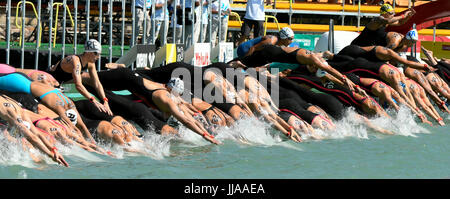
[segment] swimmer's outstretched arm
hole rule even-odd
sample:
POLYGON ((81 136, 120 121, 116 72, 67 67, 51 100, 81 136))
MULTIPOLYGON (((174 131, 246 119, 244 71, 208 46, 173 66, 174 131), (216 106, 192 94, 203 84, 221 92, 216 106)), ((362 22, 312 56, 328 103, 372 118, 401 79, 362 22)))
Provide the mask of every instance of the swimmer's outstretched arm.
POLYGON ((190 117, 187 116, 179 112, 178 106, 166 95, 161 95, 161 102, 166 104, 167 108, 168 108, 169 114, 173 115, 176 119, 188 128, 194 132, 198 134, 208 141, 215 144, 220 144, 220 142, 216 140, 213 136, 208 133, 206 129, 205 129, 197 122, 190 117))
MULTIPOLYGON (((87 99, 89 99, 93 98, 93 102, 96 107, 102 112, 105 112, 109 114, 108 110, 101 104, 94 99, 90 94, 84 86, 83 83, 83 79, 81 73, 82 67, 80 61, 77 56, 71 60, 73 69, 72 73, 72 77, 77 91, 87 99)), ((88 68, 90 77, 84 81, 88 81, 86 83, 94 87, 102 98, 104 98, 105 97, 104 92, 102 96, 97 89, 99 89, 97 85, 98 79, 98 78, 94 63, 88 63, 88 68), (92 70, 96 71, 95 72, 95 76, 93 76, 93 74, 92 70), (97 79, 94 78, 97 77, 97 79)), ((102 91, 103 92, 103 88, 102 91)))
POLYGON ((432 72, 438 70, 423 64, 405 59, 401 57, 394 51, 385 47, 381 47, 377 49, 377 56, 384 60, 393 60, 398 63, 401 63, 412 68, 418 69, 426 71, 430 71, 432 72))
MULTIPOLYGON (((109 106, 108 101, 104 92, 103 86, 102 85, 98 77, 97 70, 96 72, 95 64, 88 63, 88 69, 90 77, 91 84, 95 89, 96 90, 98 95, 103 101, 103 107, 101 106, 97 106, 99 107, 101 111, 106 112, 107 114, 112 116, 113 114, 109 106)), ((94 103, 95 105, 95 101, 94 99, 94 103)), ((90 99, 92 98, 87 98, 90 99)))
POLYGON ((373 130, 383 134, 393 135, 394 134, 393 132, 382 128, 374 125, 373 123, 369 121, 369 119, 364 116, 357 114, 356 115, 356 119, 360 119, 363 120, 366 125, 373 130))
MULTIPOLYGON (((56 147, 50 144, 46 139, 39 136, 40 134, 31 122, 32 121, 27 121, 30 125, 30 129, 29 129, 24 125, 23 121, 26 121, 26 119, 21 120, 17 119, 13 121, 11 117, 9 121, 9 122, 14 125, 18 127, 24 134, 26 138, 32 145, 40 150, 46 154, 56 162, 67 167, 70 165, 65 161, 65 160, 62 155, 57 152, 56 147)), ((14 118, 19 118, 18 115, 13 114, 14 118)))

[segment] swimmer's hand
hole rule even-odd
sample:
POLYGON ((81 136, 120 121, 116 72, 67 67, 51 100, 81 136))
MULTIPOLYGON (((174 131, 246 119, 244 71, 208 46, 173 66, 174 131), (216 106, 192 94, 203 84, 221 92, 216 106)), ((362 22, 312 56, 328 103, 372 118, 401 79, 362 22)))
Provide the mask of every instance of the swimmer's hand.
POLYGON ((210 134, 206 132, 203 134, 203 138, 212 143, 218 145, 222 144, 222 143, 215 139, 214 136, 213 136, 210 134))
POLYGON ((418 116, 424 124, 425 123, 426 123, 430 125, 431 126, 433 126, 431 122, 427 120, 427 118, 422 114, 418 115, 418 116))
POLYGON ((406 13, 407 17, 410 16, 408 17, 412 16, 416 14, 416 12, 413 8, 409 8, 407 12, 406 11, 407 15, 406 13))
POLYGON ((104 112, 108 114, 109 107, 108 105, 108 109, 106 109, 106 107, 99 102, 95 100, 93 100, 94 105, 102 112, 104 112))
POLYGON ((356 86, 356 88, 357 92, 366 97, 370 97, 369 96, 363 89, 358 86, 356 86))
POLYGON ((54 149, 53 151, 52 149, 53 155, 52 159, 56 162, 64 166, 69 167, 69 165, 65 160, 62 155, 58 153, 56 149, 54 149))
POLYGON ((288 137, 291 139, 295 142, 302 142, 302 139, 301 138, 294 129, 295 128, 291 128, 289 132, 288 137))
POLYGON ((109 69, 126 68, 124 67, 127 67, 123 64, 112 63, 109 63, 105 64, 105 67, 109 69))
POLYGON ((104 104, 103 105, 105 109, 107 114, 111 116, 113 116, 113 114, 109 106, 109 105, 108 101, 104 101, 104 104))
POLYGON ((347 87, 352 91, 355 91, 355 84, 346 77, 342 78, 342 80, 347 87))

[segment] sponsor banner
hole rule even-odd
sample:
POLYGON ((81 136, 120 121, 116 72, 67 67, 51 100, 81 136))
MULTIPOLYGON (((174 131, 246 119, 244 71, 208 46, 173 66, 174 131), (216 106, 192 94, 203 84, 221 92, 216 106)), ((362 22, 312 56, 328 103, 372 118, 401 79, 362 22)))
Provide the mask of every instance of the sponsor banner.
POLYGON ((174 44, 166 44, 166 64, 172 63, 177 61, 177 52, 176 45, 174 44))
POLYGON ((234 56, 233 47, 233 43, 231 42, 222 42, 224 43, 219 43, 219 52, 218 61, 221 62, 225 62, 225 63, 230 61, 233 60, 234 56))
POLYGON ((196 66, 205 66, 210 64, 210 44, 208 43, 196 43, 194 47, 194 56, 193 65, 196 66))
MULTIPOLYGON (((433 51, 433 55, 436 57, 441 58, 445 58, 450 59, 450 42, 438 42, 426 41, 422 41, 421 44, 427 49, 433 51)), ((425 56, 422 52, 420 57, 425 58, 425 56)), ((421 52, 419 51, 418 51, 416 52, 421 52)))
POLYGON ((315 46, 317 42, 321 36, 320 34, 316 35, 306 34, 295 34, 293 42, 288 46, 291 47, 297 47, 309 50, 314 51, 315 47, 315 46))
POLYGON ((136 65, 136 68, 146 68, 144 67, 152 68, 155 58, 155 49, 156 49, 155 45, 137 45, 136 65))

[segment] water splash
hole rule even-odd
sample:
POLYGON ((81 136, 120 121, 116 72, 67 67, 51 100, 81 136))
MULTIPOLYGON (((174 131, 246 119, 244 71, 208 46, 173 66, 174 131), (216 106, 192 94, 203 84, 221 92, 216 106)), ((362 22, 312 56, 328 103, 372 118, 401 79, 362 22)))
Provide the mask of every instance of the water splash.
POLYGON ((12 142, 6 138, 6 136, 2 133, 0 133, 0 145, 2 146, 0 149, 0 165, 10 166, 14 165, 18 165, 29 168, 36 168, 37 166, 34 162, 30 155, 30 153, 36 156, 42 156, 42 154, 41 154, 36 150, 31 149, 30 151, 25 151, 22 147, 21 138, 17 139, 17 142, 12 142))

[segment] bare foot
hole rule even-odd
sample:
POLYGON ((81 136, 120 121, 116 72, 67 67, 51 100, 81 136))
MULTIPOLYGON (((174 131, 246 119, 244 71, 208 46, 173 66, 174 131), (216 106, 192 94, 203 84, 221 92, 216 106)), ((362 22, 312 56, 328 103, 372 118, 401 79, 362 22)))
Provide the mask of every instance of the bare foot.
POLYGON ((109 69, 114 69, 121 68, 119 67, 125 68, 125 65, 123 64, 112 63, 108 63, 104 65, 106 66, 105 67, 109 69))
POLYGON ((234 68, 247 68, 244 64, 239 61, 235 61, 231 63, 231 66, 234 68))

